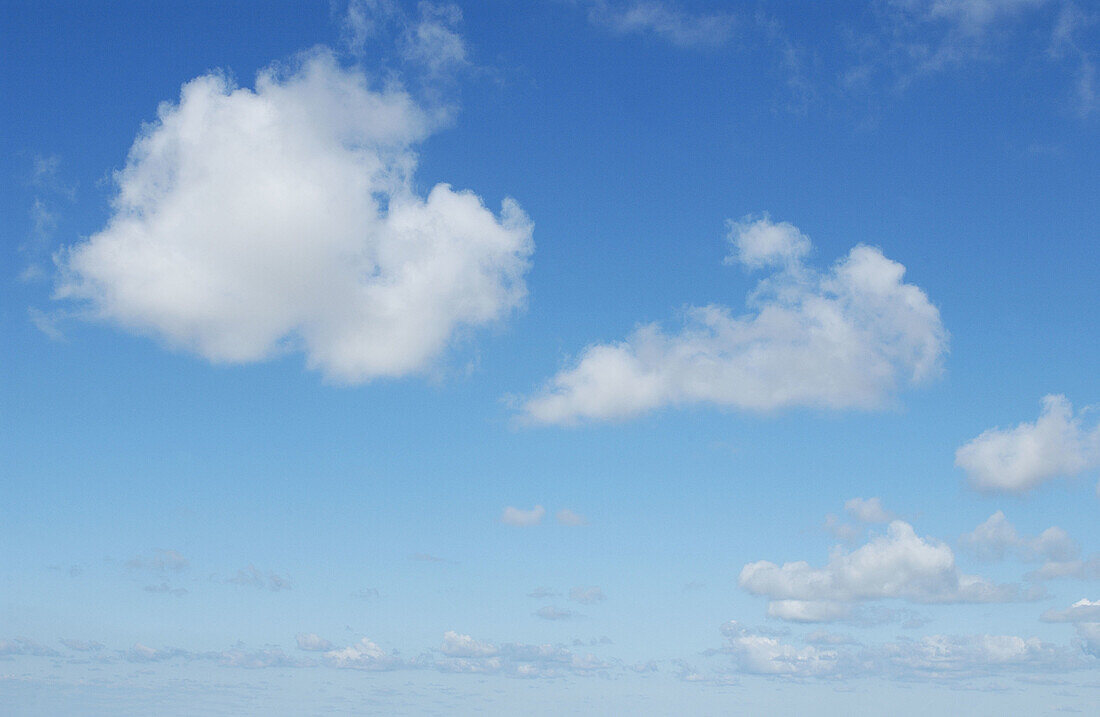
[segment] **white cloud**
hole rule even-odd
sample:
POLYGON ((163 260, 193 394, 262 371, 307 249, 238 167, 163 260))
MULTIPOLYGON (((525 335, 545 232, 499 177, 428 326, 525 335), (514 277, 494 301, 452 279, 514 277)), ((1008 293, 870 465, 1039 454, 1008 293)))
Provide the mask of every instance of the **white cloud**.
POLYGON ((331 667, 343 669, 356 669, 370 671, 390 670, 402 666, 401 660, 384 652, 380 647, 367 638, 363 638, 353 645, 328 651, 323 654, 324 663, 331 667))
POLYGON ((580 604, 589 605, 595 604, 604 601, 606 597, 602 590, 598 587, 594 586, 588 587, 579 586, 571 589, 569 595, 569 599, 580 604))
POLYGON ((680 47, 718 46, 732 38, 737 19, 729 13, 692 14, 679 9, 670 3, 657 0, 629 0, 625 2, 616 2, 605 0, 592 0, 588 17, 593 24, 604 27, 619 35, 653 35, 680 47))
POLYGON ((748 216, 739 221, 728 220, 728 238, 733 247, 733 251, 725 261, 730 264, 740 262, 750 269, 760 269, 770 267, 795 267, 808 256, 812 248, 810 239, 792 224, 785 222, 772 222, 766 212, 761 218, 748 216))
POLYGON ((844 511, 854 519, 862 523, 886 523, 893 519, 893 514, 884 508, 881 501, 877 496, 867 499, 856 497, 845 502, 844 511))
POLYGON ((527 510, 517 508, 510 506, 505 508, 500 519, 502 523, 513 526, 520 527, 528 527, 540 524, 546 512, 542 505, 536 505, 533 509, 527 510))
POLYGON ((787 239, 753 242, 747 255, 758 262, 774 264, 781 257, 794 257, 761 282, 748 301, 754 312, 740 317, 719 305, 687 308, 685 326, 670 334, 654 323, 640 326, 626 341, 588 346, 574 365, 559 372, 542 391, 523 404, 523 420, 536 423, 569 424, 584 420, 624 419, 662 407, 702 403, 748 410, 764 411, 796 406, 869 409, 881 406, 904 384, 916 383, 938 374, 948 340, 937 310, 918 286, 902 283, 905 267, 886 258, 877 248, 860 245, 824 273, 799 262, 788 230, 779 231, 767 217, 736 224, 733 242, 754 225, 760 234, 781 233, 787 239))
POLYGON ((583 526, 588 524, 587 518, 567 508, 559 510, 556 514, 556 519, 559 524, 570 526, 583 526))
POLYGON ((1086 599, 1081 599, 1065 610, 1056 610, 1052 609, 1045 611, 1040 618, 1046 622, 1100 622, 1100 600, 1094 601, 1086 599))
POLYGON ((21 637, 12 639, 0 639, 0 656, 15 656, 13 655, 52 657, 57 656, 58 652, 54 649, 30 639, 21 637))
POLYGON ((451 631, 447 631, 444 635, 443 641, 440 649, 443 654, 449 657, 464 658, 482 658, 491 657, 497 654, 498 648, 494 645, 476 640, 470 636, 451 631))
POLYGON ((401 41, 400 46, 405 59, 420 65, 433 75, 440 75, 468 64, 465 40, 454 29, 462 19, 462 12, 456 5, 420 2, 420 19, 407 27, 401 41))
POLYGON ((463 331, 502 320, 526 300, 524 277, 533 247, 530 221, 514 201, 505 199, 499 219, 473 194, 437 184, 424 199, 413 191, 414 144, 429 135, 434 120, 400 87, 373 90, 361 70, 342 68, 327 50, 315 50, 287 67, 272 67, 258 74, 255 89, 237 88, 222 74, 205 75, 184 84, 178 103, 162 103, 156 121, 142 129, 117 180, 112 216, 102 230, 61 254, 57 297, 83 302, 91 316, 161 338, 170 345, 222 363, 254 362, 296 349, 304 353, 308 365, 336 382, 358 382, 425 371, 463 331))
POLYGON ((296 637, 297 648, 308 651, 317 651, 322 652, 331 650, 333 646, 331 642, 313 633, 299 633, 296 637))
POLYGON ((961 573, 956 566, 953 552, 947 545, 938 541, 919 537, 908 523, 896 519, 888 525, 886 534, 873 537, 869 542, 850 552, 838 547, 832 550, 827 566, 818 569, 803 561, 786 563, 781 567, 765 560, 744 565, 739 578, 739 585, 750 593, 769 597, 769 616, 799 621, 829 621, 846 617, 855 603, 872 600, 899 598, 921 603, 1003 602, 1019 598, 1019 590, 1014 586, 994 584, 982 577, 961 573))
POLYGON ((818 677, 830 675, 838 671, 840 656, 838 652, 813 646, 798 647, 782 642, 775 637, 759 634, 732 621, 722 626, 722 631, 728 641, 728 647, 723 651, 731 655, 739 671, 750 674, 771 675, 797 677, 818 677))
POLYGON ((1033 423, 1021 423, 1010 429, 989 429, 956 450, 956 465, 965 470, 972 485, 980 491, 1022 493, 1060 476, 1073 476, 1100 464, 1100 426, 1084 427, 1081 413, 1075 414, 1069 401, 1063 395, 1049 395, 1043 398, 1043 407, 1039 418, 1033 423))
POLYGON ((1004 558, 1006 554, 1012 554, 1025 561, 1039 560, 1058 561, 1068 561, 1075 557, 1079 550, 1077 545, 1064 530, 1058 527, 1050 527, 1034 538, 1019 536, 1015 528, 1002 512, 998 510, 972 532, 962 536, 959 545, 982 560, 998 560, 1004 558))

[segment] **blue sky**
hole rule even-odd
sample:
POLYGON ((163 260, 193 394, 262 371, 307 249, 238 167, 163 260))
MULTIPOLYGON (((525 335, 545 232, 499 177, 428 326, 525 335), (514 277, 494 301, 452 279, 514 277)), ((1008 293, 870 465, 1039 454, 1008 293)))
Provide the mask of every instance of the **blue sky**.
POLYGON ((884 703, 901 714, 1089 711, 1100 690, 1100 463, 1098 183, 1097 7, 1068 0, 885 0, 865 4, 721 3, 651 0, 447 4, 349 3, 1 3, 0 337, 0 711, 17 714, 650 713, 880 714, 884 703))

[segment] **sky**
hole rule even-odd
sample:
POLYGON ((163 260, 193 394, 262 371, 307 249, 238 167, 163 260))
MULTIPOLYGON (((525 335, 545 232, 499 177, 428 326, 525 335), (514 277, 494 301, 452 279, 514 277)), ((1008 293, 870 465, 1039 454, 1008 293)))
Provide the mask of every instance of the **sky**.
POLYGON ((1048 714, 1093 711, 1100 696, 1100 256, 1099 7, 1079 0, 876 0, 860 3, 598 0, 460 3, 371 0, 254 3, 26 2, 0 3, 0 537, 0 713, 25 715, 236 714, 882 714, 1048 714))

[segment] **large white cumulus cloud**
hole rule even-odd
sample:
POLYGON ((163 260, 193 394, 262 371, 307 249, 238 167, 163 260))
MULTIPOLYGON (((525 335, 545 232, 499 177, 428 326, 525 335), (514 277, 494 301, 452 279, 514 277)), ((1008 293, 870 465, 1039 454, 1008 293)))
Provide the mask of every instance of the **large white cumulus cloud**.
POLYGON ((937 374, 948 342, 938 311, 919 287, 903 282, 905 267, 885 257, 879 249, 859 244, 827 271, 817 270, 803 262, 811 247, 808 238, 788 223, 774 223, 766 216, 731 223, 732 259, 754 269, 769 268, 774 272, 762 281, 748 301, 752 312, 737 317, 727 307, 712 305, 689 308, 684 326, 669 333, 656 324, 643 325, 624 341, 588 346, 573 366, 564 369, 523 406, 525 419, 539 424, 627 418, 668 405, 705 403, 751 410, 768 410, 794 406, 834 408, 872 408, 880 405, 899 387, 937 374))
POLYGON ((310 366, 337 381, 354 382, 421 371, 443 352, 458 330, 500 320, 526 299, 524 277, 532 250, 531 223, 516 203, 506 198, 498 218, 474 195, 440 183, 423 198, 413 191, 414 144, 428 135, 436 121, 401 88, 373 89, 362 71, 341 67, 328 50, 315 50, 289 66, 261 71, 254 89, 239 88, 220 73, 198 77, 183 86, 178 103, 162 103, 156 120, 140 132, 117 179, 118 191, 107 226, 62 255, 58 296, 85 301, 94 316, 152 335, 216 362, 251 362, 288 350, 302 350, 310 366))

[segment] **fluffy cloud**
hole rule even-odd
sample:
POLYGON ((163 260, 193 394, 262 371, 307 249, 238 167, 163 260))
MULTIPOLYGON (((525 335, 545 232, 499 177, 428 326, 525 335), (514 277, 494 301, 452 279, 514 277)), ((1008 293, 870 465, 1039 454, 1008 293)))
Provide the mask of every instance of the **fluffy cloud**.
POLYGON ((919 287, 903 282, 905 267, 886 258, 879 249, 860 244, 824 273, 802 262, 808 241, 793 226, 773 223, 767 216, 731 224, 731 238, 735 259, 773 270, 750 297, 751 313, 736 317, 728 308, 716 305, 687 308, 685 326, 670 334, 654 323, 640 326, 626 341, 588 346, 574 365, 559 372, 546 387, 523 405, 523 420, 536 423, 570 424, 578 421, 624 419, 668 405, 706 404, 760 411, 796 406, 869 409, 880 406, 901 386, 937 375, 948 341, 938 311, 919 287))
POLYGON ((1086 599, 1081 599, 1065 610, 1048 610, 1040 617, 1044 622, 1100 622, 1100 600, 1094 601, 1086 599))
POLYGON ((367 638, 363 638, 354 644, 343 648, 329 650, 323 654, 324 663, 331 667, 342 669, 353 669, 369 671, 379 671, 396 669, 402 665, 402 661, 394 655, 387 654, 377 645, 367 638))
POLYGON ((443 641, 440 649, 443 654, 449 657, 464 658, 480 658, 491 657, 497 654, 498 648, 492 644, 478 641, 468 635, 464 635, 453 631, 447 631, 444 635, 443 641))
POLYGON ((850 552, 834 547, 827 566, 816 568, 803 561, 786 563, 781 567, 765 560, 744 565, 739 578, 739 585, 750 593, 769 597, 768 615, 782 619, 807 622, 824 622, 846 617, 854 603, 880 599, 899 598, 921 603, 1002 602, 1018 598, 1018 588, 995 584, 981 577, 961 573, 956 566, 953 552, 945 543, 919 537, 908 523, 896 520, 890 523, 885 534, 873 537, 869 542, 850 552))
POLYGON ((1069 401, 1063 395, 1048 395, 1042 399, 1043 408, 1039 417, 1034 423, 1021 423, 1010 429, 989 429, 956 450, 956 465, 965 470, 972 486, 981 491, 1019 493, 1032 489, 1049 480, 1062 476, 1073 476, 1100 464, 1100 426, 1085 428, 1080 414, 1075 414, 1069 401))
POLYGON ((846 501, 844 508, 846 513, 854 519, 862 523, 887 523, 893 518, 893 514, 884 508, 879 498, 875 497, 865 499, 856 497, 846 501))
POLYGON ((333 646, 331 642, 313 633, 299 633, 296 637, 296 642, 299 649, 310 651, 318 651, 320 652, 332 650, 333 646))
POLYGON ((724 652, 731 655, 738 670, 750 674, 804 677, 820 677, 835 673, 838 669, 840 656, 837 651, 813 646, 797 647, 781 641, 775 637, 756 633, 735 622, 729 622, 721 629, 729 642, 724 652))
POLYGON ((116 174, 118 189, 106 227, 61 254, 57 297, 82 301, 92 316, 144 333, 215 362, 255 362, 293 349, 304 353, 308 365, 336 382, 357 382, 424 371, 462 331, 501 320, 526 300, 524 277, 533 247, 530 221, 514 201, 506 199, 498 218, 476 196, 440 183, 423 198, 413 190, 414 144, 427 136, 436 121, 401 88, 372 89, 362 71, 342 68, 328 51, 318 49, 287 67, 272 67, 259 74, 254 89, 237 88, 222 74, 203 75, 183 85, 178 103, 162 103, 156 119, 136 139, 124 168, 116 174))
POLYGON ((1056 527, 1047 528, 1038 536, 1031 538, 1020 536, 1002 512, 998 510, 972 532, 961 536, 960 545, 980 559, 985 560, 999 560, 1011 553, 1024 561, 1043 560, 1059 562, 1072 560, 1078 553, 1078 546, 1063 529, 1056 527))
POLYGON ((540 524, 546 512, 544 508, 540 505, 536 505, 533 509, 527 510, 517 508, 510 506, 505 508, 500 519, 502 523, 513 526, 520 527, 528 527, 540 524))

